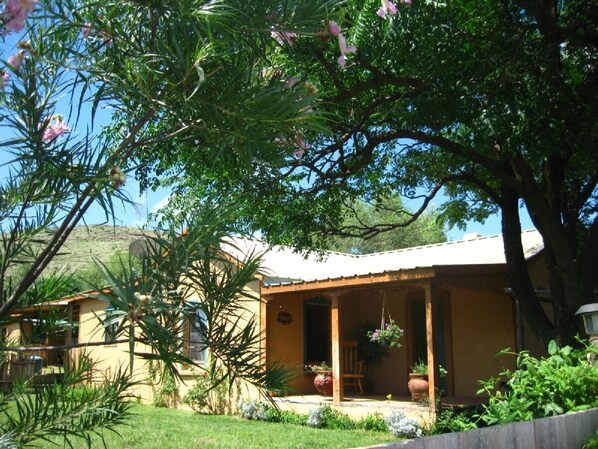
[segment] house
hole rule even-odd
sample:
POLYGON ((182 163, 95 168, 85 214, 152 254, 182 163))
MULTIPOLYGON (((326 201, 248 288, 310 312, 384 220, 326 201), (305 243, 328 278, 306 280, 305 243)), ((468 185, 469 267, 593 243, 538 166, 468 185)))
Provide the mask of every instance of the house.
MULTIPOLYGON (((377 324, 381 321, 383 305, 393 319, 405 332, 402 348, 390 349, 380 364, 367 367, 371 393, 408 395, 407 385, 410 367, 420 359, 432 366, 442 365, 447 371, 444 388, 449 397, 475 397, 479 386, 478 380, 485 380, 507 368, 514 369, 514 357, 496 357, 497 353, 506 348, 516 350, 526 348, 537 354, 545 352, 518 312, 514 298, 509 292, 502 236, 494 235, 367 255, 327 253, 322 257, 313 254, 307 258, 282 247, 266 248, 253 241, 245 241, 245 250, 263 250, 264 279, 260 287, 261 307, 261 326, 265 331, 266 361, 279 360, 301 372, 304 365, 324 360, 332 363, 334 378, 340 378, 342 341, 355 339, 355 335, 368 322, 377 324)), ((542 238, 536 230, 522 232, 523 248, 537 289, 546 291, 548 283, 541 251, 543 247, 542 238)), ((301 394, 314 393, 313 376, 307 373, 296 377, 292 386, 301 394)), ((339 403, 344 399, 343 382, 334 382, 333 401, 339 403)), ((440 384, 437 371, 435 382, 430 371, 430 396, 440 384)))
MULTIPOLYGON (((282 362, 297 372, 291 386, 299 394, 315 394, 312 374, 305 372, 304 365, 326 361, 331 365, 335 379, 341 378, 342 346, 344 341, 355 339, 368 323, 379 324, 383 315, 391 318, 404 330, 403 347, 390 349, 380 363, 366 366, 369 393, 408 396, 407 384, 410 367, 420 359, 432 367, 442 366, 448 372, 441 385, 449 397, 466 398, 475 396, 479 387, 478 380, 487 379, 506 368, 514 369, 514 357, 496 357, 497 353, 506 348, 517 350, 525 348, 535 353, 543 353, 543 349, 519 313, 514 299, 510 293, 501 234, 367 255, 355 255, 330 252, 305 256, 283 247, 269 247, 257 240, 236 239, 235 244, 222 248, 236 260, 243 260, 244 253, 263 253, 261 275, 246 288, 255 298, 244 313, 256 315, 264 337, 261 343, 264 363, 282 362)), ((114 343, 98 323, 97 316, 103 313, 106 303, 85 295, 61 299, 63 304, 77 303, 78 342, 99 342, 104 344, 83 349, 99 361, 100 372, 107 374, 120 364, 128 363, 129 355, 125 344, 114 343)), ((546 292, 548 284, 542 254, 542 238, 536 230, 522 232, 523 246, 535 287, 546 292)), ((181 397, 198 373, 182 370, 181 397)), ((343 382, 334 382, 333 402, 340 405, 345 395, 343 382)), ((193 335, 189 334, 188 355, 198 361, 205 361, 205 352, 193 350, 193 335)), ((150 382, 144 382, 135 393, 149 401, 153 393, 150 382)), ((437 369, 430 371, 430 396, 441 384, 437 369)), ((145 364, 137 364, 139 379, 148 379, 149 371, 145 364)), ((256 398, 258 391, 248 388, 244 394, 256 398)))

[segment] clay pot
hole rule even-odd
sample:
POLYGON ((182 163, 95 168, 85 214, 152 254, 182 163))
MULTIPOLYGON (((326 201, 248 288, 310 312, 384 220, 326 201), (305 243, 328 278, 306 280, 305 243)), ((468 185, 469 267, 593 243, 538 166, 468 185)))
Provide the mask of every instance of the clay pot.
POLYGON ((314 385, 317 391, 324 396, 328 396, 332 395, 333 389, 333 383, 332 372, 328 371, 324 371, 317 373, 314 379, 314 385))
POLYGON ((428 377, 427 375, 412 373, 410 373, 409 376, 408 388, 412 396, 412 400, 417 401, 421 400, 428 397, 429 386, 428 377))

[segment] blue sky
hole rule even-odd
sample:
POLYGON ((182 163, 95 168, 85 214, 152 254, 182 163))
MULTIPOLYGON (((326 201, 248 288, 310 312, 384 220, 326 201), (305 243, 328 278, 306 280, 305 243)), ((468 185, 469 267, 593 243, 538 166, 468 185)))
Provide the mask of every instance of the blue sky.
MULTIPOLYGON (((142 226, 146 223, 147 215, 156 211, 167 202, 170 192, 164 188, 155 192, 149 191, 140 196, 138 183, 129 175, 125 189, 136 205, 126 205, 116 204, 115 224, 125 226, 142 226)), ((448 231, 449 240, 460 240, 465 234, 478 233, 484 236, 497 234, 501 232, 500 220, 499 216, 492 216, 483 223, 469 222, 465 230, 454 228, 448 231)), ((1 55, 2 59, 6 59, 16 51, 15 46, 19 39, 12 35, 7 37, 6 42, 0 43, 1 55)), ((99 207, 92 207, 85 217, 88 224, 106 223, 105 215, 99 207)), ((0 169, 0 182, 6 175, 8 169, 4 166, 6 155, 6 150, 1 150, 0 169)), ((522 229, 529 229, 533 226, 526 211, 522 211, 522 229)), ((109 120, 110 116, 109 111, 99 111, 97 125, 109 120)), ((10 131, 5 128, 0 128, 0 141, 10 137, 10 131)), ((67 112, 68 108, 67 99, 58 102, 57 109, 63 109, 67 112)), ((86 126, 86 123, 80 123, 79 126, 86 126)), ((63 111, 57 110, 58 114, 63 111)))
MULTIPOLYGON (((126 189, 130 196, 137 203, 137 207, 129 206, 124 209, 118 209, 116 224, 124 226, 142 226, 146 221, 147 213, 157 212, 161 206, 166 204, 170 192, 166 189, 162 189, 155 192, 147 192, 140 197, 137 183, 133 181, 127 183, 126 189)), ((501 233, 500 216, 494 215, 483 223, 478 223, 469 221, 465 230, 461 230, 457 228, 450 229, 448 233, 449 240, 461 240, 465 234, 474 233, 478 233, 483 236, 493 235, 501 233)), ((521 210, 521 216, 522 230, 530 229, 534 227, 526 210, 521 210)), ((87 218, 90 224, 103 222, 103 215, 99 213, 99 210, 90 211, 87 218)))

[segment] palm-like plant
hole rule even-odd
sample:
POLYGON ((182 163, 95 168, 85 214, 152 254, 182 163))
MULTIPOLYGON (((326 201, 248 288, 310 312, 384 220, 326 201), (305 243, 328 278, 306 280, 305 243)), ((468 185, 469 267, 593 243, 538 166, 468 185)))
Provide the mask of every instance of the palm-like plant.
MULTIPOLYGON (((35 283, 93 204, 103 209, 107 220, 115 218, 115 202, 131 202, 123 188, 127 172, 147 169, 146 149, 152 149, 152 158, 168 158, 169 145, 185 143, 194 161, 221 165, 223 174, 229 164, 267 164, 285 156, 279 144, 311 129, 322 129, 323 121, 309 107, 314 97, 305 89, 284 89, 284 84, 263 76, 275 47, 269 33, 275 30, 314 33, 325 14, 327 1, 258 2, 181 0, 142 2, 136 1, 42 0, 28 3, 28 26, 17 59, 11 58, 3 69, 0 96, 0 124, 3 128, 0 197, 0 324, 12 321, 14 312, 24 305, 25 298, 35 297, 37 303, 52 300, 35 283), (48 239, 43 232, 52 230, 48 239)), ((112 320, 119 323, 132 340, 133 327, 141 329, 141 340, 151 345, 151 357, 158 358, 174 373, 180 359, 180 337, 168 342, 160 336, 180 336, 181 319, 192 314, 186 294, 198 284, 205 293, 204 311, 210 325, 199 328, 231 379, 247 376, 258 385, 276 387, 281 372, 264 370, 255 363, 258 356, 254 344, 260 339, 251 319, 228 314, 242 306, 237 289, 252 277, 258 260, 252 258, 237 266, 223 264, 214 272, 218 239, 211 241, 201 228, 192 227, 187 239, 158 237, 150 248, 169 248, 168 256, 155 252, 144 266, 147 279, 129 270, 127 278, 118 279, 105 269, 114 290, 112 320), (159 298, 145 315, 131 324, 131 315, 124 314, 125 301, 135 300, 133 288, 146 290, 159 298), (180 287, 180 275, 190 282, 180 287)), ((79 397, 73 394, 74 385, 86 378, 69 367, 62 382, 38 389, 32 395, 7 394, 3 399, 0 447, 18 447, 54 432, 69 437, 87 436, 98 428, 120 424, 126 410, 126 390, 131 384, 130 372, 120 372, 106 383, 107 395, 99 391, 79 397)), ((18 27, 15 21, 7 1, 3 15, 5 34, 18 27)), ((220 223, 212 221, 217 238, 224 236, 220 223)), ((28 349, 10 347, 2 340, 0 352, 28 349)), ((10 59, 5 45, 3 59, 10 59)))

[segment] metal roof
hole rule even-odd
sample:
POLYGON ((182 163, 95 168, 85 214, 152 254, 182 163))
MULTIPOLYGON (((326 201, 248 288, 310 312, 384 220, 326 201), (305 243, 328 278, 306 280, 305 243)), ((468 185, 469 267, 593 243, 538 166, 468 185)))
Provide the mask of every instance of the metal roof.
MULTIPOLYGON (((257 253, 262 254, 262 269, 266 285, 275 285, 306 282, 378 274, 387 272, 447 265, 476 265, 505 264, 505 258, 502 234, 488 236, 364 255, 355 255, 326 251, 320 254, 295 252, 291 248, 279 246, 269 246, 264 242, 252 239, 235 239, 233 244, 222 249, 241 260, 244 260, 243 254, 257 253)), ((536 230, 522 231, 522 241, 525 257, 529 258, 540 252, 543 248, 542 238, 536 230)))

